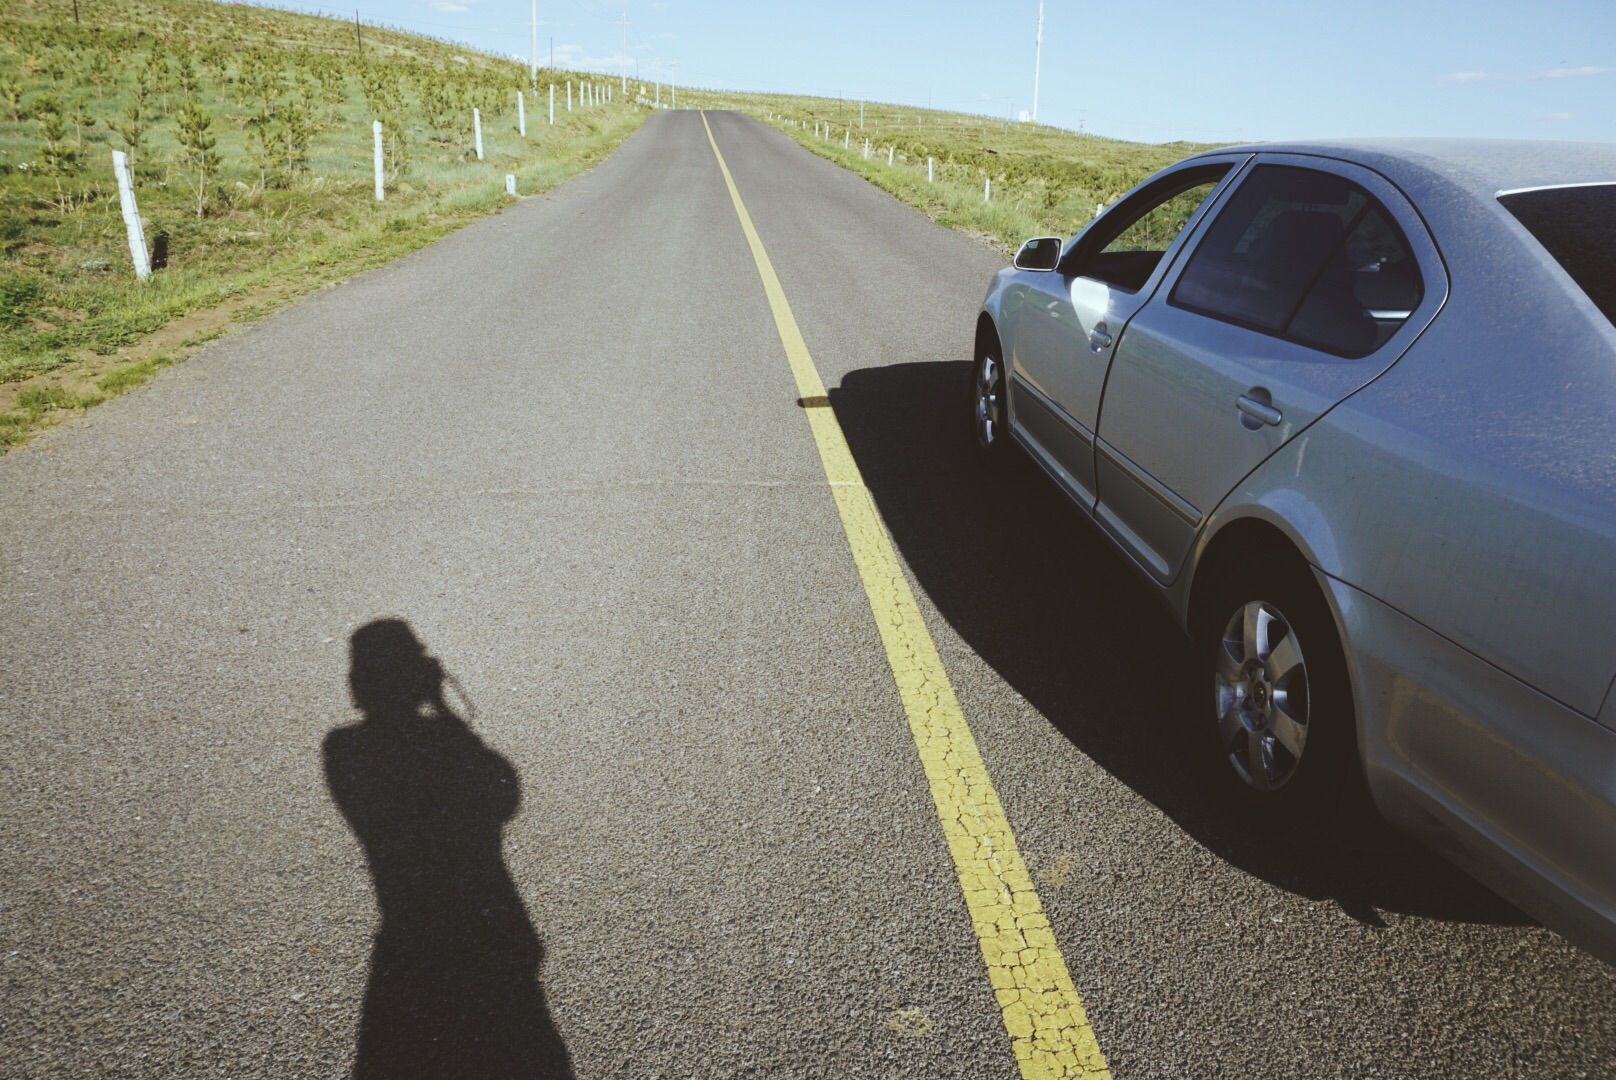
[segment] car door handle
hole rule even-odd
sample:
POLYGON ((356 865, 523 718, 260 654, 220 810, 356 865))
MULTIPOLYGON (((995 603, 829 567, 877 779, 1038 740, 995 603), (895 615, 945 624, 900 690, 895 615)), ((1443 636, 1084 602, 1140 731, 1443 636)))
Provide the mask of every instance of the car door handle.
POLYGON ((1109 333, 1107 325, 1103 322, 1095 325, 1088 336, 1091 350, 1097 353, 1102 352, 1112 346, 1114 340, 1109 333))
POLYGON ((1252 394, 1242 395, 1237 399, 1237 407, 1242 416, 1242 423, 1251 430, 1256 430, 1259 425, 1277 426, 1282 420, 1282 413, 1271 405, 1267 392, 1261 392, 1261 397, 1252 394))

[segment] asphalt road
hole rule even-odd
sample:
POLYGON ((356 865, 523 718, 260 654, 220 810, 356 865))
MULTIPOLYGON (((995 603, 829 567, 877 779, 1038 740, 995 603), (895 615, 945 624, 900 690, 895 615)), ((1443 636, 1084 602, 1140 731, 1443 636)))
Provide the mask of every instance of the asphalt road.
MULTIPOLYGON (((155 382, 0 460, 0 1066, 4 1076, 224 1076, 449 1075, 1003 1077, 1016 1067, 903 711, 755 267, 698 113, 663 112, 595 171, 211 345, 155 382), (451 717, 418 718, 415 702, 437 684, 441 662, 451 717)), ((964 390, 974 310, 999 259, 750 120, 715 112, 709 119, 910 579, 1110 1066, 1117 1076, 1609 1076, 1616 1060, 1616 976, 1433 857, 1388 841, 1326 835, 1305 846, 1262 843, 1222 810, 1182 737, 1200 702, 1175 630, 1115 556, 1037 478, 984 473, 966 448, 964 390)))

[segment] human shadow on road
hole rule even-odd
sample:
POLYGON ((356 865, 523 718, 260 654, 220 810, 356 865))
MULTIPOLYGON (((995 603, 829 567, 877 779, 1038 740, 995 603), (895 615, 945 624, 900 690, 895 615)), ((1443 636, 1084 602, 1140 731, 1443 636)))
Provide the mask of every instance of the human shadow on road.
POLYGON ((897 546, 941 615, 979 655, 1087 756, 1164 812, 1206 848, 1241 869, 1303 896, 1333 899, 1355 918, 1375 924, 1377 909, 1444 919, 1496 923, 1524 922, 1520 912, 1431 853, 1380 830, 1301 842, 1277 842, 1257 837, 1220 795, 1193 728, 1207 707, 1184 635, 1126 563, 1028 460, 999 474, 976 459, 968 422, 969 365, 963 362, 919 362, 853 371, 828 395, 856 460, 897 546))
POLYGON ((542 945, 502 858, 502 830, 519 808, 518 774, 445 702, 446 673, 402 619, 370 622, 352 634, 349 680, 353 701, 362 714, 360 722, 331 731, 324 741, 324 771, 331 794, 366 852, 381 915, 359 1027, 355 1078, 471 1077, 570 1078, 570 1058, 550 1018, 539 979, 542 945))

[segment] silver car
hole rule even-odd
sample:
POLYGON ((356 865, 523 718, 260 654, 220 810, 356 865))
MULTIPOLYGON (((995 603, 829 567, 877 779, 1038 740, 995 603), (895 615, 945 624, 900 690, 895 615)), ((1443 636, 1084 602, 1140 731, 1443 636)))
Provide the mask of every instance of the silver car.
POLYGON ((992 282, 977 327, 971 420, 980 451, 992 461, 1022 449, 1098 526, 1159 594, 1197 644, 1210 698, 1202 727, 1218 773, 1261 823, 1301 828, 1364 784, 1382 815, 1445 853, 1527 910, 1602 956, 1616 959, 1616 342, 1616 146, 1450 140, 1247 146, 1200 154, 1156 174, 1121 198, 1072 240, 1032 239, 992 282))

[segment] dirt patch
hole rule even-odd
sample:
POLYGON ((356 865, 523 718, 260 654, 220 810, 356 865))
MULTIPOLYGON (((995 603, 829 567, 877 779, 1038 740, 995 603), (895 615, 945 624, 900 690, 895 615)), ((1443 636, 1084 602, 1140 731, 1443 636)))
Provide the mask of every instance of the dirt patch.
MULTIPOLYGON (((259 318, 309 290, 290 283, 277 283, 245 291, 213 307, 182 314, 137 341, 103 356, 86 349, 75 353, 69 361, 40 374, 12 382, 0 383, 0 416, 17 408, 18 399, 34 391, 66 391, 67 399, 94 403, 147 380, 148 375, 133 379, 108 381, 108 376, 152 368, 152 361, 175 362, 186 357, 192 350, 227 333, 233 327, 259 318)), ((57 408, 30 414, 28 425, 30 432, 53 426, 81 413, 83 408, 57 408)), ((0 454, 6 449, 0 442, 0 454)))

